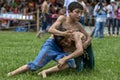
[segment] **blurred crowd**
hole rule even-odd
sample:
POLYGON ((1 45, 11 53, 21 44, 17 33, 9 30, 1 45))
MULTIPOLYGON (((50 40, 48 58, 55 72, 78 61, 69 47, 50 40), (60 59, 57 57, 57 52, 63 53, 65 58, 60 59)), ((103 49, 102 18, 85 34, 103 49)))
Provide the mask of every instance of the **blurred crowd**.
MULTIPOLYGON (((41 12, 41 4, 42 4, 44 0, 0 0, 0 14, 8 13, 15 14, 30 14, 35 15, 36 18, 36 13, 33 12, 35 12, 37 8, 39 8, 41 12)), ((11 26, 16 26, 20 24, 18 23, 23 23, 24 22, 25 25, 25 22, 28 23, 30 22, 26 21, 21 21, 15 20, 1 19, 0 20, 0 21, 2 28, 9 28, 11 26)), ((62 3, 57 1, 57 0, 56 1, 55 3, 55 0, 51 0, 49 6, 50 7, 49 10, 50 15, 56 13, 58 13, 58 9, 59 11, 58 7, 62 7, 62 3)), ((30 23, 36 23, 35 22, 35 21, 31 21, 30 23)))
MULTIPOLYGON (((80 21, 83 25, 84 26, 96 26, 94 27, 98 26, 98 22, 96 25, 96 18, 98 18, 98 15, 95 14, 97 13, 95 9, 96 9, 95 7, 99 5, 101 5, 102 2, 106 2, 105 3, 104 9, 106 6, 106 10, 107 9, 105 13, 106 17, 105 25, 103 25, 108 27, 108 31, 109 35, 114 34, 115 34, 115 28, 116 26, 120 26, 118 23, 120 23, 119 21, 118 14, 119 16, 118 12, 119 6, 118 6, 120 2, 118 1, 111 0, 108 2, 107 2, 104 0, 95 0, 94 2, 89 0, 85 1, 86 0, 75 0, 81 3, 86 10, 87 8, 87 12, 83 12, 82 16, 80 20, 80 21), (113 26, 112 30, 112 34, 110 31, 110 26, 113 26), (112 12, 113 16, 112 17, 108 14, 111 12, 112 12), (114 22, 112 25, 111 22, 114 22)), ((0 0, 0 14, 8 13, 19 14, 31 14, 35 16, 35 20, 33 21, 28 21, 12 20, 4 19, 0 19, 0 23, 2 28, 8 28, 12 26, 22 26, 20 25, 24 26, 26 24, 35 24, 36 22, 36 13, 34 13, 38 7, 41 12, 41 6, 44 1, 45 0, 0 0)), ((49 9, 48 7, 49 20, 48 21, 50 26, 55 20, 56 20, 59 15, 64 14, 64 10, 60 10, 62 9, 66 6, 63 5, 65 4, 65 0, 49 0, 48 5, 49 9)), ((36 27, 35 26, 37 25, 34 25, 32 26, 29 27, 35 30, 36 27)), ((117 33, 116 33, 118 36, 119 32, 119 27, 117 27, 117 33)), ((93 35, 96 37, 97 37, 98 32, 97 30, 96 34, 93 35)), ((67 0, 69 1, 71 0, 67 0)), ((41 13, 39 14, 41 15, 41 13)), ((41 18, 41 16, 39 17, 41 18)))

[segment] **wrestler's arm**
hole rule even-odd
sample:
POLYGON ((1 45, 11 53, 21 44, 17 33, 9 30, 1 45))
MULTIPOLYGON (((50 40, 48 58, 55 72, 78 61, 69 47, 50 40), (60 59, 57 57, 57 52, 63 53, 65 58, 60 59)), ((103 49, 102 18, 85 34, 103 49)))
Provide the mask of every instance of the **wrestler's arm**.
POLYGON ((75 42, 75 46, 76 50, 72 53, 69 55, 67 60, 73 58, 80 56, 82 53, 83 55, 83 50, 82 41, 80 35, 82 35, 78 32, 73 32, 72 35, 73 33, 73 37, 75 42))
POLYGON ((91 38, 89 34, 84 30, 83 26, 79 23, 80 27, 79 25, 80 31, 80 32, 84 34, 86 36, 86 40, 83 45, 84 49, 85 49, 89 46, 91 42, 91 38))
POLYGON ((65 16, 61 15, 63 16, 58 17, 58 18, 54 23, 48 30, 49 33, 57 35, 64 36, 71 35, 68 33, 71 33, 70 30, 64 31, 65 32, 57 30, 58 27, 61 27, 61 25, 63 22, 64 20, 65 22, 65 16))
POLYGON ((74 36, 76 50, 72 53, 69 55, 64 57, 58 61, 58 65, 59 63, 58 67, 60 67, 68 60, 72 58, 78 57, 79 56, 83 54, 83 47, 81 38, 79 32, 73 32, 73 38, 74 36))

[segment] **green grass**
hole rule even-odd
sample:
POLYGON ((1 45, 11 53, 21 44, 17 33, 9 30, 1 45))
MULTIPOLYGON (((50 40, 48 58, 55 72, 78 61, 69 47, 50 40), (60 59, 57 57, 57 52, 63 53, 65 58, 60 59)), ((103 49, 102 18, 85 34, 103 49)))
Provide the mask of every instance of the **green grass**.
MULTIPOLYGON (((11 76, 13 77, 8 77, 6 76, 8 72, 13 70, 33 60, 35 60, 34 59, 38 53, 40 48, 44 42, 49 36, 47 33, 44 38, 40 39, 36 38, 36 33, 29 32, 25 33, 9 32, 9 31, 7 32, 0 32, 0 80, 43 80, 42 77, 41 76, 37 76, 38 71, 33 73, 31 72, 24 73, 19 75, 11 76)), ((83 72, 79 72, 79 73, 75 70, 70 69, 55 73, 48 75, 49 76, 45 79, 44 80, 120 80, 120 37, 106 37, 103 39, 94 39, 92 40, 94 52, 95 58, 95 69, 91 71, 92 70, 84 70, 83 72)), ((40 71, 44 69, 48 68, 55 65, 56 63, 53 61, 52 61, 43 68, 39 70, 40 71)))

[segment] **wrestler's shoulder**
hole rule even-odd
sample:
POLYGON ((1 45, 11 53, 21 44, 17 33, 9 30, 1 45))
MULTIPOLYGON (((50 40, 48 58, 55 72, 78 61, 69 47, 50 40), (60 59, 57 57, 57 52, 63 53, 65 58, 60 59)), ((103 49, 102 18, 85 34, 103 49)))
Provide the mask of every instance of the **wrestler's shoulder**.
POLYGON ((65 15, 61 15, 57 18, 60 20, 65 21, 66 20, 66 16, 65 15))

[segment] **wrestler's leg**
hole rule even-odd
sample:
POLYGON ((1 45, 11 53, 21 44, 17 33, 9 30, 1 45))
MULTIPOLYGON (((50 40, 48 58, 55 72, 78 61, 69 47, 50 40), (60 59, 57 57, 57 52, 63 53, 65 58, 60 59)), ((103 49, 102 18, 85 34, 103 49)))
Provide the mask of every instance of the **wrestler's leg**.
POLYGON ((90 44, 86 50, 86 51, 88 55, 88 60, 85 62, 87 63, 86 66, 87 64, 90 69, 94 69, 95 64, 94 57, 94 53, 92 48, 92 44, 90 44))
MULTIPOLYGON (((42 75, 43 78, 46 78, 46 75, 49 73, 56 72, 66 69, 70 67, 72 68, 76 68, 76 65, 74 59, 71 59, 67 61, 66 62, 63 66, 62 65, 59 69, 57 64, 56 66, 55 66, 48 69, 44 70, 39 73, 38 74, 38 75, 42 75)), ((58 55, 57 56, 54 60, 58 62, 64 55, 65 57, 65 53, 60 53, 62 54, 58 55)))
POLYGON ((25 65, 24 65, 20 67, 15 70, 8 73, 7 75, 8 77, 11 76, 25 72, 29 70, 29 68, 27 64, 25 65))
POLYGON ((43 78, 46 78, 47 76, 47 74, 55 72, 61 71, 70 67, 69 66, 67 63, 65 64, 60 68, 58 68, 58 65, 52 67, 48 69, 42 71, 38 73, 38 75, 42 75, 43 78))

